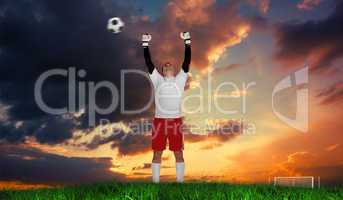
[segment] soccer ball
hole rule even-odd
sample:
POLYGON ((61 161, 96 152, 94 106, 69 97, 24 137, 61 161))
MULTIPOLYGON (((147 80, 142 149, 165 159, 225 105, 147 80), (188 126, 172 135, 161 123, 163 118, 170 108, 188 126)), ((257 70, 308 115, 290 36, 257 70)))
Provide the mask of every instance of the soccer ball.
POLYGON ((112 32, 113 33, 120 33, 125 25, 125 24, 119 17, 116 17, 109 19, 107 27, 108 31, 112 32))

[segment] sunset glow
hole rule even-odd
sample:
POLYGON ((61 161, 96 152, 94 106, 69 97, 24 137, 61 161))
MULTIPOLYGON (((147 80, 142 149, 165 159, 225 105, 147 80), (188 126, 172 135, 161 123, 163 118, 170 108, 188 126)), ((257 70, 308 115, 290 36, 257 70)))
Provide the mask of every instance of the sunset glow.
MULTIPOLYGON (((140 38, 142 33, 150 33, 153 39, 150 45, 152 59, 159 71, 167 61, 179 70, 183 61, 184 45, 179 32, 190 31, 192 38, 192 59, 187 87, 183 96, 183 121, 187 129, 184 133, 185 181, 244 183, 268 183, 276 176, 310 176, 321 177, 323 185, 343 184, 343 144, 342 123, 343 77, 342 70, 343 58, 342 39, 343 3, 331 0, 323 1, 273 1, 179 0, 143 2, 139 1, 120 2, 105 0, 101 3, 87 0, 82 6, 65 1, 60 5, 49 1, 39 2, 34 1, 5 3, 0 8, 0 126, 0 189, 29 189, 58 187, 70 184, 111 181, 150 181, 152 156, 151 143, 151 124, 154 114, 152 86, 144 75, 146 71, 140 38), (64 112, 53 115, 42 110, 37 104, 36 82, 40 76, 50 70, 55 70, 56 74, 50 77, 41 89, 41 97, 47 105, 64 112), (126 24, 118 34, 109 33, 106 27, 108 17, 119 16, 126 24), (294 122, 307 122, 300 114, 308 108, 308 130, 304 131, 295 127, 294 122), (116 106, 110 113, 100 112, 112 104, 116 106), (75 85, 71 85, 71 69, 75 69, 75 85), (236 127, 239 131, 234 128, 222 134, 221 130, 228 126, 236 127), (95 126, 88 125, 89 117, 94 117, 95 126), (103 89, 95 90, 98 83, 102 83, 103 89), (22 14, 16 13, 23 8, 22 14)), ((161 181, 175 181, 175 162, 173 153, 167 149, 162 156, 161 181)))

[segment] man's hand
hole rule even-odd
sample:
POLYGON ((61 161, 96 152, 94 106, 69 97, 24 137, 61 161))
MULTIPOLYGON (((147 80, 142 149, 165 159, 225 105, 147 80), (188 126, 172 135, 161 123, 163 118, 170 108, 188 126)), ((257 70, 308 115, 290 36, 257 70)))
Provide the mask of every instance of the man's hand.
POLYGON ((181 32, 180 35, 180 37, 184 40, 185 44, 190 44, 191 42, 191 37, 189 32, 181 32))
POLYGON ((148 47, 149 46, 149 42, 150 42, 152 38, 151 34, 145 33, 147 34, 143 34, 142 37, 142 46, 144 47, 148 47))

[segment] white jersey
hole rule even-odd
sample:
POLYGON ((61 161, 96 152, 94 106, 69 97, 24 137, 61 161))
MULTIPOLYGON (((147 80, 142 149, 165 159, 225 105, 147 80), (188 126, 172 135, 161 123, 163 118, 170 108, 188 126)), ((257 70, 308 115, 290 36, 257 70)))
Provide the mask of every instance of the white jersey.
POLYGON ((168 78, 162 76, 155 68, 152 73, 153 74, 149 74, 151 80, 154 88, 155 100, 155 118, 177 118, 181 117, 181 111, 182 97, 184 92, 184 88, 188 77, 188 75, 182 68, 180 71, 175 77, 168 78))

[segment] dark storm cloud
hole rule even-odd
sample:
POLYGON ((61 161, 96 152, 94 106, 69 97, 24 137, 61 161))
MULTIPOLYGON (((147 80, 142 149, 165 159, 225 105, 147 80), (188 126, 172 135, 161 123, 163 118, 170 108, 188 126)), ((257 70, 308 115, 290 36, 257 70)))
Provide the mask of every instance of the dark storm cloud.
POLYGON ((87 143, 82 144, 90 150, 98 148, 101 145, 116 141, 119 141, 123 139, 124 137, 124 133, 120 133, 116 134, 112 134, 107 137, 102 137, 99 135, 94 136, 90 142, 88 143, 87 143))
POLYGON ((111 143, 111 148, 115 149, 116 148, 118 149, 118 153, 120 156, 123 155, 134 155, 144 153, 150 150, 151 138, 149 135, 136 135, 120 133, 115 133, 106 137, 102 137, 98 135, 92 138, 92 140, 88 143, 81 144, 84 146, 89 149, 95 149, 102 145, 106 144, 111 143))
MULTIPOLYGON (((121 129, 103 129, 102 133, 93 135, 91 139, 86 139, 88 140, 76 145, 79 146, 85 147, 90 150, 97 149, 100 145, 110 144, 112 149, 118 149, 118 156, 143 154, 151 150, 151 121, 139 121, 142 123, 138 125, 135 123, 126 124, 130 127, 130 131, 125 132, 121 129)), ((196 133, 196 129, 192 129, 196 127, 188 126, 186 123, 183 129, 184 137, 185 142, 192 143, 199 143, 207 141, 211 141, 214 145, 206 146, 206 149, 210 149, 218 147, 232 140, 241 134, 239 124, 231 121, 228 121, 210 128, 206 134, 201 135, 196 133)))
POLYGON ((320 21, 310 21, 303 23, 286 23, 277 26, 276 35, 278 50, 275 56, 277 60, 284 62, 291 62, 295 60, 302 64, 308 59, 311 68, 315 71, 325 71, 332 69, 334 61, 343 56, 343 28, 342 24, 343 18, 343 2, 338 0, 335 10, 332 15, 325 19, 320 21))
POLYGON ((103 181, 120 180, 124 178, 124 176, 117 173, 113 173, 108 169, 112 167, 111 158, 88 158, 66 157, 53 154, 45 153, 39 150, 31 148, 25 148, 18 146, 10 145, 2 143, 0 147, 0 164, 1 168, 0 173, 0 180, 7 181, 19 181, 33 183, 67 184, 72 184, 86 182, 94 182, 103 181))
POLYGON ((25 136, 28 136, 33 135, 35 130, 39 128, 41 122, 39 121, 25 121, 20 124, 20 126, 16 125, 16 123, 4 122, 0 122, 0 140, 6 139, 7 141, 15 143, 17 142, 21 142, 25 136))
MULTIPOLYGON (((127 36, 123 33, 115 35, 106 31, 107 20, 115 15, 123 18, 129 28, 131 24, 129 19, 137 11, 119 6, 113 1, 108 0, 98 1, 89 0, 33 1, 19 1, 1 0, 0 5, 0 82, 1 89, 0 102, 11 106, 8 112, 10 122, 20 121, 30 125, 30 129, 17 128, 13 125, 1 124, 0 129, 5 130, 0 132, 0 138, 18 142, 26 135, 35 134, 39 142, 57 143, 69 138, 74 125, 64 119, 58 118, 57 122, 53 122, 51 117, 39 109, 34 100, 34 83, 40 74, 48 70, 57 68, 66 69, 73 67, 86 70, 87 76, 80 81, 110 81, 120 90, 120 69, 144 69, 141 49, 138 41, 127 36), (45 123, 46 127, 40 128, 45 123)), ((128 109, 139 108, 149 100, 149 81, 137 76, 125 82, 125 103, 121 102, 128 109)), ((43 97, 49 106, 61 108, 67 105, 67 80, 63 76, 49 80, 43 88, 43 97)), ((106 107, 111 101, 108 90, 101 90, 97 93, 96 102, 100 107, 106 107)), ((121 115, 118 108, 115 112, 105 116, 96 116, 97 123, 100 118, 106 118, 110 120, 124 119, 138 116, 125 116, 121 115)), ((86 113, 82 118, 80 127, 87 128, 88 117, 86 113)), ((147 113, 141 113, 141 117, 147 113)))
POLYGON ((112 143, 111 147, 114 148, 118 148, 118 151, 119 155, 134 155, 146 152, 151 150, 151 137, 147 135, 128 135, 124 140, 120 141, 116 141, 112 143))
POLYGON ((118 154, 121 155, 133 155, 137 154, 144 153, 149 150, 150 150, 150 145, 151 139, 149 135, 135 135, 131 133, 127 133, 122 132, 118 133, 113 133, 106 137, 103 137, 99 135, 94 136, 88 144, 87 142, 83 144, 82 145, 91 150, 91 149, 95 149, 102 145, 110 143, 112 148, 117 148, 118 150, 118 154))
POLYGON ((92 139, 90 143, 84 145, 89 149, 95 149, 104 144, 111 143, 111 148, 115 149, 116 147, 118 150, 118 155, 134 155, 144 153, 150 150, 151 140, 151 139, 150 135, 137 135, 127 134, 129 135, 121 134, 113 134, 108 137, 102 138, 98 136, 96 136, 92 139))
POLYGON ((106 137, 102 137, 98 135, 94 136, 91 140, 90 142, 86 142, 82 145, 89 149, 95 149, 102 145, 110 143, 111 144, 111 148, 116 149, 118 149, 118 154, 119 156, 126 155, 134 155, 144 153, 150 150, 151 140, 151 139, 150 135, 146 134, 146 135, 143 134, 137 135, 130 133, 126 133, 120 132, 122 133, 113 133, 106 137))
POLYGON ((35 135, 37 139, 38 142, 43 143, 53 143, 51 144, 63 142, 65 138, 70 138, 72 135, 73 128, 75 127, 75 123, 70 119, 66 119, 62 117, 49 117, 49 119, 45 120, 43 124, 39 128, 35 130, 35 135))
MULTIPOLYGON (((73 67, 86 70, 87 74, 86 78, 78 78, 78 81, 101 81, 106 80, 111 82, 120 89, 120 69, 145 69, 139 39, 140 31, 148 31, 154 33, 155 43, 164 40, 169 42, 178 37, 178 32, 187 28, 192 32, 191 27, 199 27, 194 29, 194 44, 206 47, 202 48, 195 47, 195 62, 206 64, 211 50, 224 46, 230 46, 240 41, 239 28, 247 28, 249 23, 237 14, 237 3, 226 3, 224 7, 218 7, 214 4, 204 1, 194 8, 199 17, 195 15, 190 19, 174 16, 180 10, 174 5, 168 5, 166 16, 162 16, 162 20, 150 21, 140 19, 139 14, 135 9, 118 6, 115 1, 109 0, 95 1, 91 0, 59 1, 20 1, 2 0, 0 4, 0 84, 1 88, 0 103, 11 106, 8 110, 8 123, 0 123, 0 129, 6 130, 0 133, 0 138, 16 142, 22 141, 25 136, 35 136, 39 142, 52 144, 62 142, 71 137, 72 131, 76 128, 89 129, 88 122, 87 107, 85 114, 76 120, 66 119, 61 116, 51 116, 41 111, 34 100, 34 84, 40 74, 48 70, 57 68, 66 69, 73 67), (114 35, 106 31, 107 20, 115 15, 122 18, 126 24, 124 32, 114 35), (221 15, 230 17, 236 24, 228 22, 221 15), (204 43, 203 35, 199 33, 204 31, 207 38, 212 38, 204 43), (233 38, 238 38, 233 43, 223 44, 233 38), (215 22, 207 24, 207 16, 215 22), (201 27, 196 25, 201 16, 201 27), (16 127, 17 122, 21 122, 24 126, 16 127), (178 26, 179 22, 184 25, 178 26), (214 34, 219 36, 209 36, 214 34)), ((125 94, 120 95, 125 98, 125 102, 118 101, 128 109, 142 108, 149 100, 151 95, 149 81, 138 76, 132 76, 125 81, 125 94)), ((67 83, 64 77, 55 77, 47 82, 43 88, 43 97, 49 106, 61 108, 67 105, 67 83)), ((99 120, 105 118, 113 122, 120 120, 127 121, 143 117, 152 116, 151 108, 146 112, 134 115, 122 115, 119 108, 113 113, 106 115, 95 115, 97 125, 99 120)), ((141 144, 130 138, 122 144, 114 144, 123 153, 136 152, 136 149, 147 149, 147 143, 141 144)), ((106 107, 111 100, 108 90, 100 90, 96 96, 96 103, 101 107, 106 107)), ((183 48, 181 39, 177 49, 172 42, 172 53, 163 52, 181 61, 175 52, 182 54, 183 48)), ((113 140, 108 137, 106 142, 98 138, 88 147, 93 148, 113 140)), ((181 11, 188 16, 189 10, 194 9, 188 7, 181 11)), ((153 57, 157 60, 163 60, 159 52, 153 57)))
MULTIPOLYGON (((135 155, 145 153, 151 150, 151 121, 145 121, 140 125, 136 127, 134 123, 129 125, 131 130, 126 133, 121 130, 116 130, 109 134, 105 131, 106 135, 99 134, 94 136, 90 141, 84 142, 80 145, 92 150, 97 148, 102 145, 107 144, 111 144, 112 148, 118 149, 119 156, 126 155, 135 155)), ((213 148, 218 147, 226 142, 230 141, 240 135, 240 127, 238 123, 228 121, 214 127, 210 127, 212 130, 207 130, 207 134, 201 134, 193 133, 192 127, 185 124, 183 129, 184 137, 185 142, 194 143, 209 141, 216 142, 216 146, 211 147, 213 148)))
POLYGON ((91 150, 97 148, 101 145, 107 144, 111 144, 111 148, 118 149, 119 156, 124 155, 134 155, 138 154, 143 153, 150 150, 151 138, 150 136, 151 132, 151 120, 136 121, 132 121, 127 125, 130 129, 127 133, 121 128, 117 128, 103 129, 101 130, 102 134, 97 134, 93 136, 90 140, 82 143, 81 145, 91 150))

